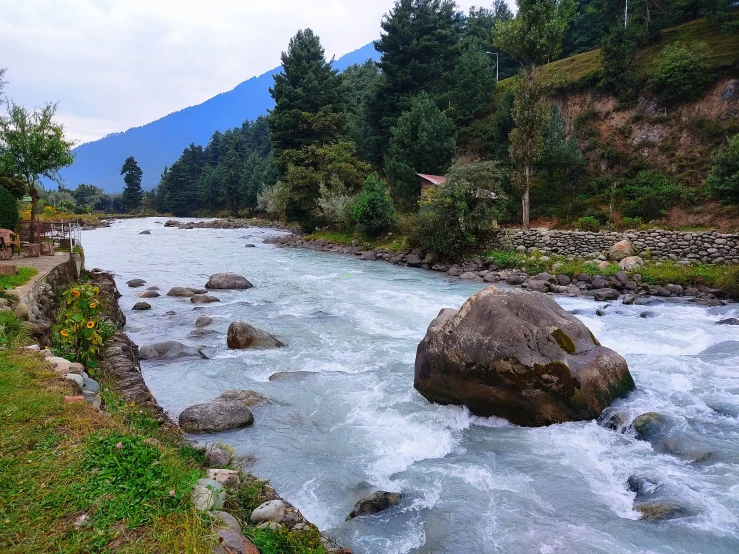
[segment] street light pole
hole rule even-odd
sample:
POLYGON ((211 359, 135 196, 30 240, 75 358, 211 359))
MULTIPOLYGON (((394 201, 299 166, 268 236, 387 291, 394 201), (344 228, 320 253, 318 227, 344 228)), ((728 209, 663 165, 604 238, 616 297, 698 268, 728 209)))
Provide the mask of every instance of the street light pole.
POLYGON ((499 66, 498 59, 499 54, 494 52, 486 52, 486 54, 491 55, 495 55, 496 57, 496 82, 500 81, 499 80, 499 66))

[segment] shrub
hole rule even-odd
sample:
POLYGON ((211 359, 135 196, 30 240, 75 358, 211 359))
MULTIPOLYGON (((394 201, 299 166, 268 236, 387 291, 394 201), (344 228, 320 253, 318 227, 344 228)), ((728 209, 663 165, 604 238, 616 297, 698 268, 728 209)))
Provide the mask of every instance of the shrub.
POLYGON ((643 228, 644 224, 642 219, 638 217, 634 218, 626 217, 622 217, 616 226, 618 230, 623 230, 634 229, 638 230, 643 228))
POLYGON ((11 348, 24 345, 28 343, 29 337, 27 329, 21 319, 11 312, 0 312, 0 347, 7 348, 11 348))
POLYGON ((705 183, 708 193, 713 197, 720 200, 739 201, 739 134, 733 137, 726 146, 720 149, 715 153, 712 166, 705 183))
POLYGON ((362 191, 357 199, 353 212, 353 220, 360 232, 369 237, 375 238, 389 231, 396 222, 396 211, 391 198, 387 190, 386 182, 373 172, 364 182, 362 191))
POLYGON ((322 182, 319 189, 320 195, 318 199, 318 205, 323 217, 330 226, 340 231, 349 230, 353 228, 353 211, 355 204, 355 197, 351 196, 348 190, 341 182, 336 179, 332 179, 332 183, 328 186, 322 182))
POLYGON ((0 185, 0 228, 4 228, 12 230, 16 228, 19 219, 18 202, 16 198, 6 189, 0 185))
POLYGON ((62 293, 62 299, 57 321, 52 338, 56 349, 62 354, 68 355, 88 368, 93 368, 97 367, 98 358, 105 341, 113 334, 115 330, 112 325, 101 321, 99 317, 101 306, 98 296, 100 288, 87 284, 79 284, 71 287, 62 293))
POLYGON ((510 269, 518 267, 525 259, 525 257, 513 251, 495 251, 487 253, 487 257, 493 261, 498 270, 505 269, 510 269))
POLYGON ((686 46, 680 43, 671 44, 664 47, 656 69, 649 79, 649 85, 665 102, 672 103, 700 98, 708 86, 713 81, 713 77, 710 66, 710 48, 705 42, 695 41, 686 46))
POLYGON ((595 232, 600 230, 601 224, 599 220, 594 217, 590 216, 586 216, 578 219, 575 223, 575 227, 580 230, 585 231, 595 232))
POLYGON ((678 184, 672 181, 663 175, 650 171, 640 171, 635 178, 624 183, 621 193, 626 200, 622 210, 624 215, 631 218, 641 218, 648 221, 663 216, 668 208, 681 203, 687 192, 678 184))

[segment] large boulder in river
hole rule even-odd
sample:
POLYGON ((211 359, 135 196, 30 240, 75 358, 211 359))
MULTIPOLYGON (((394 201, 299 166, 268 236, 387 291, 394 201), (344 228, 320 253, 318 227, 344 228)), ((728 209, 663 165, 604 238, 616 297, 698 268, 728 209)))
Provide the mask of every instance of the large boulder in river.
POLYGON ((361 500, 356 503, 351 513, 347 516, 346 521, 353 519, 360 516, 376 514, 400 502, 402 497, 401 494, 382 491, 378 491, 368 497, 361 500))
POLYGON ((185 432, 194 433, 214 433, 247 426, 252 424, 254 420, 253 415, 244 402, 237 400, 216 400, 216 401, 193 405, 185 409, 179 416, 179 425, 185 432))
POLYGON ((139 357, 144 360, 169 360, 188 357, 197 357, 204 358, 203 353, 198 348, 187 346, 181 343, 174 341, 166 341, 168 342, 157 343, 142 347, 139 352, 139 357))
POLYGON ((205 286, 208 289, 233 289, 240 290, 252 288, 254 286, 244 277, 234 273, 219 273, 211 276, 205 286))
POLYGON ((173 287, 167 292, 167 296, 178 297, 190 298, 196 294, 196 292, 189 288, 176 286, 178 287, 173 287))
POLYGON ((241 321, 235 321, 230 324, 227 334, 227 345, 229 349, 266 348, 273 348, 286 346, 280 340, 268 333, 241 321))
POLYGON ((475 415, 504 417, 516 425, 533 426, 597 418, 612 401, 627 394, 635 386, 625 360, 617 353, 600 345, 587 327, 544 294, 519 291, 504 293, 491 286, 472 297, 458 310, 444 309, 430 325, 425 337, 417 348, 414 387, 430 401, 442 404, 466 405, 475 415))

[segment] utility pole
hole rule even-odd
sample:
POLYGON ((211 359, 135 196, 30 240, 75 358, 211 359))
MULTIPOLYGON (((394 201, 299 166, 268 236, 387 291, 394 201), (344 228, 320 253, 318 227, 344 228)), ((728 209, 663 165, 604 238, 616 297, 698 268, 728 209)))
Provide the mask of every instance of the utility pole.
POLYGON ((626 0, 625 3, 624 25, 626 29, 628 17, 628 0, 626 0))
POLYGON ((496 57, 496 84, 499 80, 499 64, 498 62, 499 58, 499 54, 494 52, 486 52, 486 54, 491 55, 495 55, 496 57))

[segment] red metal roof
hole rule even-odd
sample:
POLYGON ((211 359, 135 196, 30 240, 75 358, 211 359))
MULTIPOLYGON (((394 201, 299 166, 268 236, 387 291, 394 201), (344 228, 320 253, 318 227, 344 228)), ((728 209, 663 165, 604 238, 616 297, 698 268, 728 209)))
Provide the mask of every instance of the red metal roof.
POLYGON ((442 176, 438 176, 434 175, 417 173, 418 176, 427 181, 435 185, 441 185, 446 182, 446 178, 442 176))

